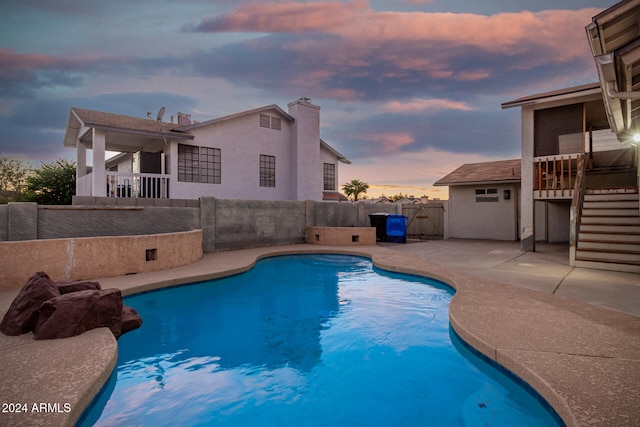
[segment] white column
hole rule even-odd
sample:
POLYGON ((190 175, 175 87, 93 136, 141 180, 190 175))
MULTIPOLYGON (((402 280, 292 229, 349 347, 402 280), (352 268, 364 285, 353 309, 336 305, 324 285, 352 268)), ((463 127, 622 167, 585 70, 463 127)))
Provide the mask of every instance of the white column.
POLYGON ((105 197, 107 188, 105 161, 105 131, 103 130, 93 128, 93 137, 92 162, 93 166, 92 179, 92 195, 98 197, 105 197))
POLYGON ((525 251, 535 251, 535 220, 534 209, 535 205, 533 196, 534 180, 534 167, 533 163, 534 155, 534 109, 529 107, 524 106, 522 109, 522 116, 521 120, 522 132, 521 186, 521 249, 525 251))
POLYGON ((86 145, 78 140, 76 143, 76 190, 75 194, 79 196, 89 196, 89 194, 80 194, 80 178, 86 175, 87 171, 86 152, 86 145))

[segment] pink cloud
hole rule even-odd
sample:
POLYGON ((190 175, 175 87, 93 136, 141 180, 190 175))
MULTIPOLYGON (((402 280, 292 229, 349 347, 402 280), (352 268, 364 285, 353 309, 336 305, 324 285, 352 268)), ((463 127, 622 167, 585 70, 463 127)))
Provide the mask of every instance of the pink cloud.
POLYGON ((356 14, 369 6, 366 0, 354 0, 346 3, 336 2, 315 2, 301 3, 288 1, 280 2, 252 3, 240 7, 228 15, 203 19, 200 24, 185 28, 190 31, 207 32, 235 32, 239 31, 260 32, 285 32, 296 33, 308 31, 322 31, 346 25, 354 19, 356 14))
POLYGON ((60 61, 55 57, 39 53, 25 54, 21 54, 9 49, 4 49, 0 48, 0 75, 5 78, 17 78, 27 70, 38 70, 48 68, 60 61))
POLYGON ((394 113, 398 113, 446 110, 459 110, 470 111, 474 109, 464 102, 455 101, 444 99, 413 99, 406 101, 392 101, 385 104, 382 108, 386 111, 394 113))
MULTIPOLYGON (((467 13, 442 13, 377 11, 371 8, 366 0, 354 0, 347 2, 312 2, 300 3, 289 1, 246 4, 228 14, 205 19, 188 29, 192 31, 209 32, 257 32, 280 33, 323 32, 341 37, 343 42, 358 51, 372 48, 386 42, 417 42, 446 49, 465 47, 479 48, 483 51, 511 55, 526 52, 533 47, 548 52, 544 60, 567 61, 586 54, 588 49, 585 41, 584 27, 600 10, 593 7, 579 10, 549 10, 538 12, 501 13, 487 16, 467 13)), ((454 76, 462 80, 488 78, 488 72, 476 71, 463 76, 454 76)), ((399 65, 412 69, 425 66, 425 62, 415 61, 415 55, 413 65, 406 56, 399 65)), ((533 66, 543 59, 532 57, 529 67, 533 66)), ((402 57, 402 52, 396 52, 397 57, 402 57)), ((444 70, 433 70, 441 75, 444 70)))

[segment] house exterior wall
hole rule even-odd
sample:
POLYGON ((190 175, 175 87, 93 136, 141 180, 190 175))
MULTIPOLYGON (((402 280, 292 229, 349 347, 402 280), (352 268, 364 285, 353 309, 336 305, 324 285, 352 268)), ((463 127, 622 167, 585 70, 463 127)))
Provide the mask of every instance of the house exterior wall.
POLYGON ((538 200, 535 203, 535 238, 537 242, 558 243, 565 243, 570 241, 570 201, 555 201, 551 202, 538 200))
POLYGON ((322 200, 323 188, 323 172, 320 153, 320 108, 303 99, 288 104, 289 114, 295 118, 292 127, 291 151, 293 158, 291 162, 291 183, 294 187, 294 194, 290 199, 299 200, 322 200))
MULTIPOLYGON (((536 217, 541 212, 534 199, 533 189, 534 185, 535 127, 535 111, 572 105, 581 105, 588 102, 601 101, 601 93, 572 97, 568 97, 547 102, 523 105, 521 109, 521 151, 522 155, 521 180, 522 189, 521 198, 521 248, 526 251, 535 251, 535 241, 547 240, 540 237, 548 235, 548 229, 536 230, 541 224, 545 224, 544 217, 541 222, 536 217)), ((592 148, 594 152, 623 148, 614 143, 615 136, 609 129, 592 132, 592 148)), ((565 135, 558 135, 559 143, 558 151, 562 151, 562 145, 579 147, 583 136, 569 133, 565 135)), ((585 135, 584 145, 577 151, 583 153, 589 150, 588 131, 585 135)), ((555 238, 555 233, 551 233, 551 238, 555 238)), ((561 232, 558 238, 563 239, 561 232)))
POLYGON ((517 240, 517 230, 518 218, 516 194, 519 186, 515 184, 479 184, 477 185, 462 185, 449 187, 449 204, 447 234, 450 238, 504 240, 517 240), (497 189, 497 202, 481 202, 477 201, 476 189, 488 189, 486 188, 497 189), (510 198, 505 200, 505 190, 510 191, 510 198))
POLYGON ((169 157, 170 189, 170 196, 174 198, 197 199, 201 197, 234 198, 261 200, 292 200, 293 190, 289 179, 292 159, 290 150, 291 124, 274 110, 262 113, 282 118, 280 131, 259 126, 259 113, 252 114, 192 129, 194 140, 183 144, 221 149, 221 184, 185 182, 178 181, 178 143, 172 143, 169 157), (276 187, 260 187, 260 154, 275 156, 276 187))

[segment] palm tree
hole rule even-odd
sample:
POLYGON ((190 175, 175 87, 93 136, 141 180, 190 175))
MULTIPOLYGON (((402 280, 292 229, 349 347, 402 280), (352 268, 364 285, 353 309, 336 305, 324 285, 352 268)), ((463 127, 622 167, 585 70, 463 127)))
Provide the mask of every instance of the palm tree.
POLYGON ((358 201, 358 196, 365 193, 369 187, 368 184, 356 179, 354 179, 349 182, 343 185, 342 189, 347 196, 353 196, 353 201, 358 201))

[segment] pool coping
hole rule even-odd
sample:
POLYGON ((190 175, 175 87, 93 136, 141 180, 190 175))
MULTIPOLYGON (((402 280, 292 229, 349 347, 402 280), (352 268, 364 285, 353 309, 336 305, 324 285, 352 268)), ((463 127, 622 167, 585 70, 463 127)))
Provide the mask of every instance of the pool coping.
MULTIPOLYGON (((326 246, 314 244, 301 244, 205 254, 201 260, 189 265, 161 271, 98 279, 104 288, 119 288, 124 295, 223 277, 247 271, 259 260, 270 256, 311 253, 333 253, 369 257, 376 267, 390 271, 431 277, 447 284, 457 291, 448 309, 451 326, 461 338, 478 351, 524 380, 550 404, 568 426, 597 425, 631 426, 640 424, 640 317, 525 288, 477 278, 431 262, 418 256, 400 253, 378 246, 326 246)), ((20 413, 0 413, 0 425, 73 425, 110 375, 117 359, 117 343, 107 328, 102 328, 68 339, 35 342, 31 333, 12 338, 0 334, 0 403, 70 403, 70 410, 20 413)), ((8 308, 10 293, 4 292, 0 299, 2 313, 8 308)))

